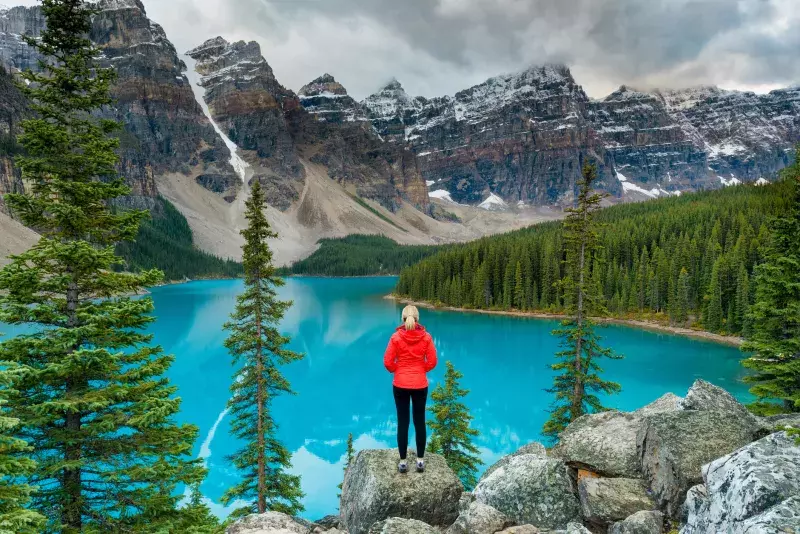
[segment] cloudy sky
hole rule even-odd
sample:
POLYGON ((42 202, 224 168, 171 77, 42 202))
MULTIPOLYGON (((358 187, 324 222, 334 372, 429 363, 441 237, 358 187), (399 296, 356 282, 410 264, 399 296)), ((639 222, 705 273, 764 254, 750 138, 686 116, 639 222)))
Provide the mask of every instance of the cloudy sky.
MULTIPOLYGON (((776 87, 800 83, 800 0, 142 0, 150 17, 161 24, 181 53, 218 34, 229 40, 256 40, 261 44, 263 53, 283 85, 295 90, 326 71, 336 77, 354 97, 363 98, 395 76, 410 94, 427 96, 448 95, 500 73, 517 71, 533 64, 556 62, 569 65, 576 79, 592 97, 601 97, 623 84, 644 88, 715 84, 727 88, 767 91, 776 87)), ((21 0, 32 5, 36 0, 21 0)))

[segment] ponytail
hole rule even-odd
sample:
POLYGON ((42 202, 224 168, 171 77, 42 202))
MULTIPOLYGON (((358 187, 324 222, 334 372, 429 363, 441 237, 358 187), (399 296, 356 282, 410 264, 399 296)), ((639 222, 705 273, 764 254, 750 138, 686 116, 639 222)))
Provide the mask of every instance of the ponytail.
POLYGON ((414 330, 419 322, 419 313, 417 308, 412 305, 408 305, 403 309, 402 314, 402 319, 405 325, 406 330, 414 330))

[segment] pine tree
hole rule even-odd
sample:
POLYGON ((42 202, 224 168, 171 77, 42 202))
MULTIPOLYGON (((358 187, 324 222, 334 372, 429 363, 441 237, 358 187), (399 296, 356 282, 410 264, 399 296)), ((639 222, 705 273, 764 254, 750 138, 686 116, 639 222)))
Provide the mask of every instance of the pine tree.
MULTIPOLYGON (((349 433, 346 443, 346 460, 344 468, 345 473, 351 464, 354 458, 355 451, 354 450, 353 437, 352 433, 349 433)), ((343 482, 336 487, 341 491, 343 484, 343 482)), ((337 498, 341 497, 340 493, 337 498)))
POLYGON ((682 268, 679 275, 677 285, 676 291, 675 322, 678 324, 683 325, 688 321, 689 299, 689 276, 688 271, 684 268, 682 268))
POLYGON ((522 274, 522 266, 520 261, 516 262, 514 292, 514 305, 517 309, 521 309, 525 308, 525 287, 522 274))
POLYGON ((478 456, 479 451, 472 441, 478 434, 477 430, 470 427, 471 416, 467 407, 461 400, 470 392, 460 387, 459 380, 464 376, 456 370, 451 362, 447 360, 444 386, 439 383, 431 394, 432 404, 429 409, 435 418, 428 423, 432 431, 429 448, 431 452, 441 454, 445 459, 448 465, 456 474, 468 490, 475 486, 477 469, 481 462, 478 456))
POLYGON ((754 354, 742 363, 755 374, 745 376, 745 381, 753 385, 750 390, 758 399, 751 407, 756 413, 764 415, 785 412, 800 413, 800 155, 797 162, 784 173, 785 178, 793 183, 793 203, 786 214, 776 219, 771 225, 772 234, 765 247, 763 263, 756 267, 754 279, 755 291, 755 301, 748 316, 750 333, 741 349, 754 354))
POLYGON ((747 333, 747 317, 749 313, 750 283, 749 278, 745 264, 741 262, 737 275, 735 302, 735 318, 734 332, 743 332, 747 333))
POLYGON ((569 423, 587 412, 604 410, 597 393, 618 393, 621 389, 619 384, 601 379, 600 375, 602 371, 597 362, 600 357, 621 358, 610 349, 602 347, 593 322, 589 317, 605 313, 599 284, 591 280, 590 268, 600 249, 595 218, 602 196, 592 191, 592 186, 597 177, 596 167, 586 164, 584 168, 576 207, 568 210, 568 215, 564 223, 564 240, 567 251, 565 264, 566 272, 562 283, 568 305, 567 312, 570 317, 562 322, 561 328, 554 330, 553 334, 562 338, 561 345, 565 349, 555 354, 558 361, 550 367, 558 373, 549 392, 555 394, 555 399, 549 420, 545 424, 543 430, 545 435, 555 438, 569 423))
POLYGON ((112 103, 108 92, 115 73, 95 64, 100 53, 87 38, 95 8, 79 0, 42 0, 42 11, 47 24, 39 39, 25 39, 41 55, 40 74, 24 73, 28 85, 22 86, 35 116, 21 124, 25 156, 16 159, 24 180, 31 185, 30 196, 8 194, 5 201, 24 223, 40 232, 39 242, 0 271, 0 322, 31 326, 32 333, 19 335, 0 344, 0 360, 19 366, 21 372, 11 379, 6 414, 20 422, 16 435, 34 448, 31 457, 37 464, 28 482, 38 487, 30 506, 47 517, 46 532, 75 533, 89 531, 157 531, 175 516, 179 497, 177 486, 202 481, 205 468, 190 456, 197 433, 195 426, 174 424, 181 403, 164 375, 174 358, 163 354, 141 330, 154 320, 152 299, 127 297, 161 280, 158 270, 134 274, 115 272, 122 262, 115 254, 115 244, 134 238, 145 211, 111 211, 112 201, 131 192, 115 172, 119 140, 109 135, 119 126, 113 121, 95 119, 94 112, 112 103))
MULTIPOLYGON (((0 534, 34 534, 41 531, 45 517, 26 507, 35 488, 20 482, 21 478, 28 476, 34 471, 35 463, 27 456, 31 449, 26 442, 11 435, 19 424, 19 420, 5 416, 0 411, 0 534)), ((13 366, 0 370, 0 386, 7 388, 16 370, 13 366)), ((11 392, 7 389, 0 389, 0 409, 5 402, 5 397, 11 392)))
POLYGON ((720 275, 722 258, 716 260, 712 269, 708 290, 705 298, 706 304, 704 318, 704 325, 707 330, 713 332, 719 332, 722 328, 723 311, 722 302, 722 293, 720 275))
POLYGON ((188 501, 185 506, 181 508, 175 520, 170 525, 160 530, 165 534, 181 533, 190 534, 223 534, 224 528, 218 519, 212 512, 208 505, 203 501, 203 497, 198 484, 194 484, 190 489, 188 501))
POLYGON ((242 475, 242 481, 225 492, 222 500, 226 504, 236 499, 253 501, 235 513, 239 515, 270 510, 294 515, 303 510, 300 500, 303 495, 300 488, 300 478, 285 472, 291 465, 289 452, 276 436, 277 426, 271 412, 271 399, 280 394, 292 393, 290 385, 278 367, 301 359, 302 355, 285 348, 290 340, 279 332, 277 326, 292 303, 278 300, 276 289, 284 284, 283 280, 276 276, 267 239, 277 236, 271 229, 265 215, 265 196, 257 179, 252 186, 245 213, 249 226, 241 232, 245 240, 243 251, 243 264, 245 275, 245 290, 237 299, 237 306, 225 328, 231 333, 224 343, 238 368, 231 386, 232 396, 228 403, 232 416, 232 434, 245 443, 242 449, 232 455, 231 460, 242 475))

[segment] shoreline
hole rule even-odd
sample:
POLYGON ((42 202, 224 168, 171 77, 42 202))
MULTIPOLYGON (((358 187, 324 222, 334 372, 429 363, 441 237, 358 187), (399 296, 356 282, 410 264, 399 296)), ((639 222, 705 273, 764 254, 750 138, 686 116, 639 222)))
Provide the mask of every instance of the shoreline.
MULTIPOLYGON (((628 319, 609 317, 593 318, 598 324, 614 324, 697 339, 714 342, 730 346, 739 347, 743 341, 741 337, 724 335, 681 327, 677 327, 640 319, 628 319)), ((553 313, 474 309, 453 307, 454 306, 437 306, 429 302, 407 299, 391 294, 382 297, 387 300, 392 300, 398 303, 412 305, 422 308, 436 310, 450 311, 462 313, 476 313, 490 315, 497 315, 538 319, 566 319, 566 315, 553 313)))

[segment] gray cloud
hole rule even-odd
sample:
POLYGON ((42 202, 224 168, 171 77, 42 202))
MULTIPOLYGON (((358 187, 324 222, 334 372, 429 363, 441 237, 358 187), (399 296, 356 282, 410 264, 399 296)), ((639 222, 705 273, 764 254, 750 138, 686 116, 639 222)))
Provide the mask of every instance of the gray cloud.
POLYGON ((395 75, 410 93, 431 96, 454 93, 490 76, 548 62, 565 62, 590 95, 600 98, 622 84, 643 87, 676 87, 700 84, 717 84, 723 87, 765 89, 800 82, 800 13, 796 0, 143 0, 150 17, 162 24, 179 50, 186 50, 213 36, 258 41, 281 83, 295 90, 323 72, 332 73, 357 99, 366 96, 395 75))

